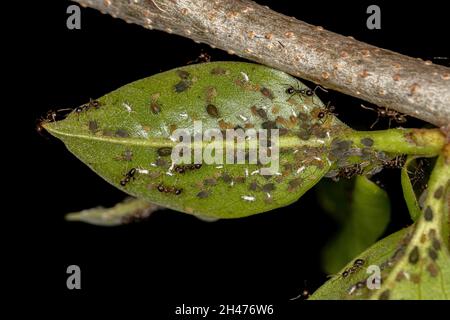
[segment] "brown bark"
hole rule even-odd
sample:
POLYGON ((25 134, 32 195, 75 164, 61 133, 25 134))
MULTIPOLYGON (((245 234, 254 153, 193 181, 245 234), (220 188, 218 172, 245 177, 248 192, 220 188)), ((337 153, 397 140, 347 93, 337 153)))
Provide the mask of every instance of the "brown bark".
POLYGON ((429 61, 409 57, 383 49, 337 34, 278 13, 247 0, 74 0, 84 6, 91 7, 131 23, 137 24, 149 29, 157 29, 191 38, 197 42, 202 42, 259 63, 273 67, 301 78, 310 80, 323 86, 421 119, 438 126, 448 126, 450 122, 450 68, 433 64, 429 61))

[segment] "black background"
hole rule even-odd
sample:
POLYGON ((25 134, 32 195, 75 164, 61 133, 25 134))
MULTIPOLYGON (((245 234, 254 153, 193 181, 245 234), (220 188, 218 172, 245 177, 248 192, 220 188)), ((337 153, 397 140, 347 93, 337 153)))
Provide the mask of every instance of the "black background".
MULTIPOLYGON (((137 301, 151 312, 159 311, 168 317, 176 304, 265 303, 280 304, 280 313, 290 310, 301 311, 305 301, 288 301, 306 289, 312 291, 327 280, 320 268, 320 250, 338 226, 319 208, 313 189, 292 206, 242 219, 206 223, 188 215, 171 211, 157 212, 144 222, 113 228, 104 228, 78 223, 64 222, 64 213, 102 205, 110 206, 124 198, 124 194, 105 182, 68 152, 60 141, 38 135, 35 130, 35 121, 49 109, 75 107, 135 80, 183 65, 197 58, 201 52, 209 53, 213 61, 241 59, 181 37, 132 25, 90 9, 82 9, 82 30, 67 30, 66 25, 68 1, 43 2, 30 8, 30 19, 21 37, 14 38, 18 62, 27 78, 14 84, 17 90, 27 86, 18 98, 22 101, 19 115, 26 118, 26 141, 32 143, 27 150, 26 185, 14 193, 21 195, 21 209, 17 215, 26 232, 23 236, 27 241, 22 255, 39 270, 33 277, 41 284, 34 287, 44 292, 49 301, 82 302, 106 298, 110 301, 137 301), (69 291, 66 287, 66 267, 72 264, 80 265, 82 272, 82 290, 69 291)), ((275 10, 338 33, 352 36, 359 40, 408 55, 447 65, 449 60, 432 60, 436 57, 448 57, 448 16, 442 2, 413 3, 408 1, 360 1, 356 2, 328 1, 257 1, 275 10), (382 12, 382 30, 366 29, 366 7, 371 4, 379 4, 382 12)), ((321 96, 325 101, 332 100, 341 119, 357 129, 368 129, 376 115, 361 109, 359 100, 331 92, 321 96)), ((411 223, 402 199, 399 170, 389 170, 376 177, 389 193, 392 203, 392 221, 387 234, 411 223)), ((405 126, 422 126, 420 121, 410 119, 405 126)), ((383 120, 377 129, 387 128, 387 122, 383 120)), ((23 27, 17 20, 11 27, 23 27)))

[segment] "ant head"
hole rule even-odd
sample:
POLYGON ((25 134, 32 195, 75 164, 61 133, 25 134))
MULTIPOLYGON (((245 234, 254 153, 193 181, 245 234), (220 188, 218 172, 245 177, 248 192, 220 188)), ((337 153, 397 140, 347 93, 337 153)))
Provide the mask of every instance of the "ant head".
POLYGON ((407 120, 405 116, 400 114, 397 114, 396 117, 396 121, 399 123, 405 123, 407 120))
POLYGON ((296 91, 294 87, 290 86, 290 87, 286 89, 286 93, 289 94, 294 94, 296 91))

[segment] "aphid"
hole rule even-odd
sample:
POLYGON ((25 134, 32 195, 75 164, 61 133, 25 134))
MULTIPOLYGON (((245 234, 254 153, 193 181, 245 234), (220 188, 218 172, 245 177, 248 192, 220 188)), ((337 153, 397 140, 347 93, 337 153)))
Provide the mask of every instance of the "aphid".
POLYGON ((157 150, 158 155, 161 156, 167 156, 171 155, 172 151, 172 149, 168 147, 162 147, 157 150))
POLYGON ((214 186, 217 185, 217 180, 213 178, 208 178, 203 180, 204 185, 214 186))
POLYGON ((366 137, 364 138, 363 138, 360 140, 363 145, 367 147, 369 147, 373 146, 374 142, 373 139, 366 137))
POLYGON ((261 108, 257 108, 256 106, 252 106, 251 109, 252 114, 256 115, 263 119, 263 120, 267 120, 268 118, 267 114, 265 110, 261 108))
POLYGON ((120 182, 121 187, 122 186, 126 186, 130 181, 132 179, 134 180, 135 178, 136 168, 132 168, 132 169, 128 171, 125 175, 125 179, 124 177, 120 182))
POLYGON ((371 110, 375 112, 377 112, 377 118, 374 123, 369 128, 373 128, 378 121, 379 121, 380 117, 387 118, 389 119, 389 128, 390 128, 392 120, 399 124, 404 123, 407 121, 406 117, 407 116, 394 110, 388 109, 387 107, 381 108, 376 109, 371 107, 367 107, 362 104, 361 103, 361 107, 365 109, 371 110))
POLYGON ((184 79, 182 80, 176 84, 175 84, 174 88, 176 93, 180 93, 186 91, 188 89, 189 89, 192 84, 192 82, 191 81, 187 79, 184 79))
POLYGON ((182 79, 188 79, 190 77, 190 73, 186 71, 182 70, 177 70, 176 72, 178 76, 182 79))
POLYGON ((124 138, 129 137, 129 135, 127 131, 123 129, 119 129, 115 131, 115 136, 124 138))
POLYGON ((356 290, 361 289, 366 285, 366 281, 362 280, 364 281, 360 281, 355 284, 349 288, 348 293, 350 295, 352 295, 356 290))
POLYGON ((430 206, 429 206, 425 209, 424 216, 424 217, 426 221, 432 221, 433 219, 433 212, 430 206))
POLYGON ((415 246, 408 256, 408 261, 412 264, 416 264, 419 259, 419 250, 417 246, 415 246))
POLYGON ((157 114, 161 112, 161 108, 159 104, 156 101, 152 101, 150 105, 150 108, 153 114, 157 114))
POLYGON ((216 106, 212 104, 208 104, 206 108, 207 113, 212 117, 217 118, 219 117, 219 112, 216 106))
POLYGON ((302 180, 301 178, 297 178, 292 180, 288 182, 288 192, 292 192, 294 191, 301 186, 302 182, 302 180))
POLYGON ((275 184, 273 183, 267 183, 269 184, 265 184, 262 188, 262 191, 265 192, 270 192, 274 190, 275 190, 275 184))
POLYGON ((98 130, 98 125, 97 121, 93 120, 90 120, 88 123, 88 127, 91 132, 91 133, 95 134, 98 130))
POLYGON ((232 178, 228 173, 224 173, 221 175, 221 179, 226 183, 230 183, 232 182, 232 178))
POLYGON ((199 194, 198 192, 196 196, 201 199, 203 199, 209 197, 210 193, 209 191, 203 190, 199 192, 199 194))
POLYGON ((256 181, 252 181, 254 182, 251 182, 249 186, 249 190, 253 191, 257 191, 259 188, 259 186, 257 182, 256 181))
POLYGON ((443 195, 444 191, 444 187, 442 186, 440 186, 434 193, 434 198, 436 199, 440 199, 443 195))
POLYGON ((123 153, 119 158, 118 156, 118 160, 131 161, 132 161, 133 156, 133 152, 130 150, 128 149, 123 152, 123 153))
POLYGON ((244 195, 240 197, 242 198, 242 199, 246 201, 252 202, 255 201, 255 197, 254 196, 250 196, 244 195))
POLYGON ((437 252, 434 249, 430 248, 428 250, 428 254, 431 259, 433 260, 437 260, 438 256, 437 252))
POLYGON ((274 99, 274 96, 271 90, 265 87, 262 87, 260 91, 263 95, 264 96, 272 100, 274 99))
POLYGON ((229 73, 229 71, 221 67, 216 67, 212 69, 211 70, 211 74, 214 75, 225 75, 229 73))

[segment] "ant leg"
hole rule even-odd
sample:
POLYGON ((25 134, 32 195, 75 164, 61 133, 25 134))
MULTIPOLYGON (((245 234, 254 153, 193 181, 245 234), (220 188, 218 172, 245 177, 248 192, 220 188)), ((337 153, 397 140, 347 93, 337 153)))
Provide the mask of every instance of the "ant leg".
POLYGON ((374 108, 364 106, 362 103, 360 106, 365 109, 373 111, 377 112, 376 111, 374 108))
POLYGON ((379 120, 380 116, 378 115, 375 121, 370 127, 371 130, 379 120))

